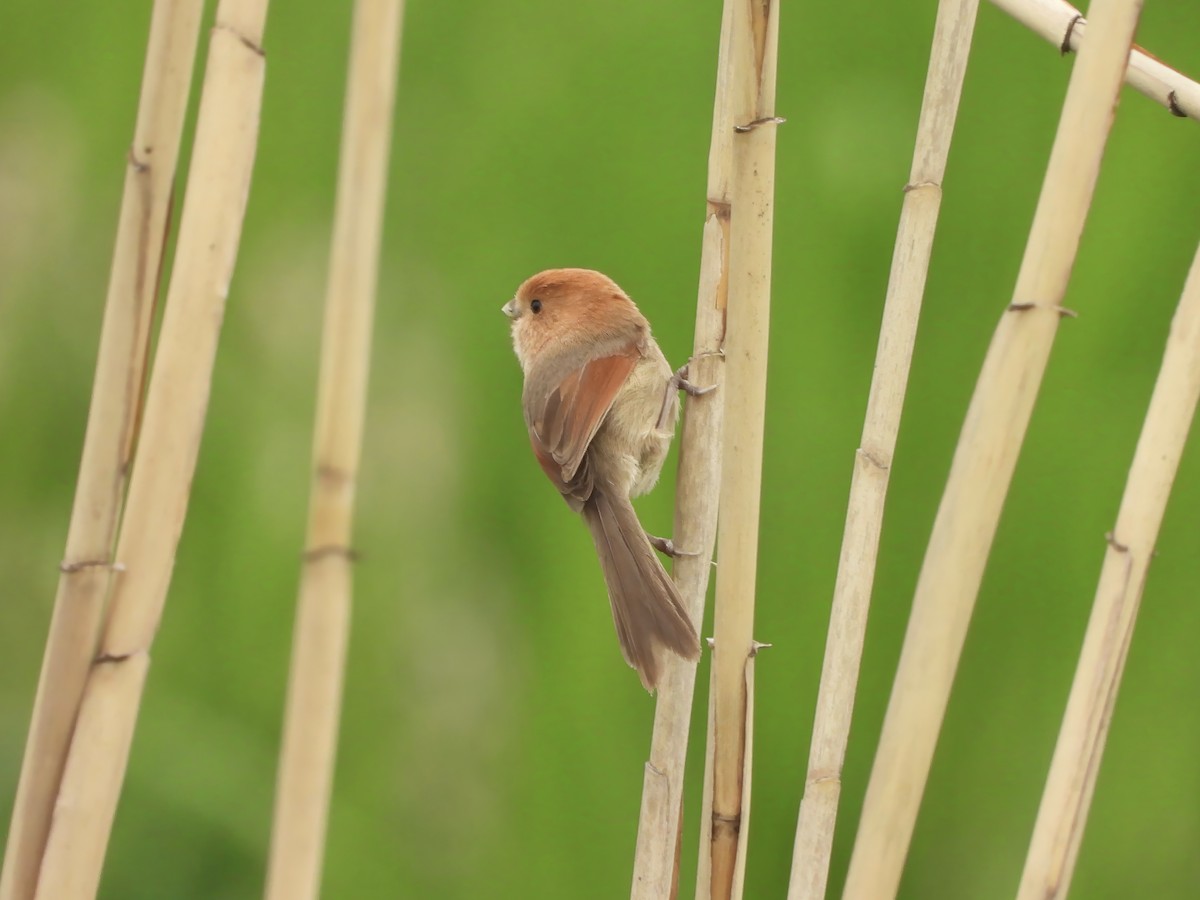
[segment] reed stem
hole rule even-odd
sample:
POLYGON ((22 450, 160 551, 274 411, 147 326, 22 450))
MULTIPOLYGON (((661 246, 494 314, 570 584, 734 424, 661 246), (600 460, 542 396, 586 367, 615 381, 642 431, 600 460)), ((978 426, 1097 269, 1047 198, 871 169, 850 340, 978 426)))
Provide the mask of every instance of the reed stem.
POLYGON ((168 227, 174 179, 203 6, 202 0, 155 0, 136 122, 126 164, 125 181, 80 469, 50 627, 15 802, 0 881, 0 900, 29 900, 33 897, 75 720, 98 638, 112 570, 114 540, 140 422, 149 339, 168 227))
POLYGON ((713 712, 707 736, 713 747, 711 809, 704 810, 708 839, 700 854, 708 857, 706 894, 714 900, 738 900, 742 896, 749 818, 753 661, 758 648, 753 635, 767 366, 776 136, 775 97, 779 4, 770 0, 732 5, 730 56, 730 111, 733 125, 728 300, 726 311, 724 417, 719 524, 720 563, 716 579, 713 669, 713 712))
MULTIPOLYGON (((728 89, 731 4, 725 5, 720 34, 712 135, 710 144, 706 216, 704 225, 693 354, 688 375, 694 384, 719 386, 715 392, 687 399, 682 426, 673 536, 678 545, 698 555, 677 558, 673 574, 696 630, 700 635, 716 534, 721 455, 723 368, 719 354, 725 330, 730 197, 729 190, 732 132, 728 89)), ((630 900, 666 900, 677 896, 683 809, 682 798, 697 662, 670 654, 660 681, 649 758, 646 762, 630 900)))
POLYGON ((197 126, 194 151, 176 253, 139 442, 139 464, 133 469, 115 559, 121 569, 113 580, 108 618, 85 686, 35 895, 40 900, 89 900, 95 896, 127 762, 153 640, 161 615, 184 517, 207 406, 213 362, 228 288, 232 275, 254 159, 265 61, 260 47, 267 0, 221 0, 213 30, 197 126))
POLYGON ((856 454, 803 796, 799 812, 788 895, 789 900, 822 900, 825 894, 842 782, 841 775, 851 724, 887 492, 919 317, 942 195, 942 186, 978 9, 978 0, 944 0, 939 4, 912 165, 903 200, 861 443, 856 454))
POLYGON ((1135 453, 1115 524, 1110 534, 1089 623, 1034 830, 1017 900, 1062 900, 1067 896, 1080 846, 1155 543, 1200 394, 1200 252, 1198 248, 1171 327, 1164 356, 1135 453))
POLYGON ((879 900, 895 896, 955 673, 987 558, 1063 310, 1061 306, 1099 170, 1140 9, 1139 0, 1093 0, 1092 37, 1082 47, 1072 75, 1012 301, 1003 314, 986 357, 967 414, 918 581, 909 624, 870 779, 844 894, 846 900, 879 900))
POLYGON ((314 462, 307 536, 299 595, 265 895, 268 900, 301 900, 318 897, 336 749, 352 597, 352 521, 366 405, 372 330, 384 211, 403 0, 357 0, 354 10, 336 204, 326 300, 314 439, 314 462))
MULTIPOLYGON (((1185 117, 1200 122, 1200 84, 1134 45, 1125 76, 1126 83, 1165 108, 1177 117, 1185 117)), ((1088 26, 1078 9, 1063 0, 992 0, 993 4, 1057 47, 1063 52, 1078 51, 1088 26)))

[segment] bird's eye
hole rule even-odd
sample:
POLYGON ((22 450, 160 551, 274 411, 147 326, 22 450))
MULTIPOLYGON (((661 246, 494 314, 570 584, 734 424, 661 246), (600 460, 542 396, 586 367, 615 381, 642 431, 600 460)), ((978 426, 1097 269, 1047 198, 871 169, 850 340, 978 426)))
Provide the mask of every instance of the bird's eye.
POLYGON ((541 311, 542 307, 542 300, 534 298, 530 303, 530 308, 532 312, 536 314, 541 311))

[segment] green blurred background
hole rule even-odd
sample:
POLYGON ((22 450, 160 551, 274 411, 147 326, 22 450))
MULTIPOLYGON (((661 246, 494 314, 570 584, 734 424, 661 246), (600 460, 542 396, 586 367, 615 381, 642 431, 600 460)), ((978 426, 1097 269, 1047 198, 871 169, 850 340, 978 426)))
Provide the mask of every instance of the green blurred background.
MULTIPOLYGON (((691 346, 718 26, 719 3, 411 3, 406 23, 356 545, 362 554, 323 895, 332 898, 612 898, 626 895, 653 704, 621 661, 590 540, 546 483, 528 451, 518 405, 520 378, 499 307, 523 277, 543 267, 578 264, 608 271, 641 303, 671 360, 682 362, 691 346)), ((105 898, 247 898, 261 891, 308 483, 313 398, 350 4, 277 3, 267 24, 268 73, 258 162, 194 489, 101 890, 105 898)), ((1102 558, 1175 303, 1200 233, 1200 129, 1126 91, 1066 304, 1082 314, 1063 324, 985 579, 902 886, 904 898, 1005 898, 1013 896, 1102 558)), ((907 176, 936 4, 927 0, 860 12, 839 4, 785 4, 782 22, 773 322, 756 637, 775 645, 758 663, 757 732, 747 898, 781 897, 786 883, 852 461, 859 436, 902 189, 907 176)), ((135 112, 151 4, 119 0, 61 11, 23 0, 0 5, 0 685, 0 830, 6 830, 72 498, 126 154, 135 112)), ((968 77, 892 482, 830 888, 839 892, 921 558, 981 356, 1012 288, 1072 63, 984 2, 968 77)), ((1075 898, 1200 897, 1199 448, 1186 453, 1161 536, 1072 893, 1075 898)), ((1184 70, 1200 74, 1200 6, 1192 2, 1148 3, 1139 40, 1184 70)), ((682 896, 694 882, 701 745, 690 760, 682 896)), ((659 491, 639 504, 649 530, 670 531, 674 461, 659 491)))

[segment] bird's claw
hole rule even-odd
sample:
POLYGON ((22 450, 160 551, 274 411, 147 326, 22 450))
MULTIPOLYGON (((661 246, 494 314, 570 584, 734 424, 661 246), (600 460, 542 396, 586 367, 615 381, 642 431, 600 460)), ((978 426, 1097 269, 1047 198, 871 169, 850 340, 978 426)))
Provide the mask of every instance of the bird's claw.
POLYGON ((672 420, 672 411, 677 401, 675 396, 678 391, 682 390, 692 397, 698 397, 716 390, 717 384, 701 387, 696 385, 689 381, 687 377, 690 364, 697 358, 716 355, 724 357, 724 350, 717 350, 704 352, 693 357, 684 365, 674 372, 668 381, 657 425, 658 430, 664 430, 672 420))
POLYGON ((682 550, 676 547, 671 539, 659 537, 647 534, 647 538, 653 547, 660 552, 672 558, 689 557, 698 557, 702 554, 698 552, 682 550))
MULTIPOLYGON (((692 397, 705 395, 715 390, 717 386, 716 384, 701 387, 688 380, 689 367, 693 359, 674 372, 670 380, 671 387, 675 390, 682 390, 692 397)), ((712 355, 717 354, 724 356, 723 351, 711 351, 702 355, 712 355)))

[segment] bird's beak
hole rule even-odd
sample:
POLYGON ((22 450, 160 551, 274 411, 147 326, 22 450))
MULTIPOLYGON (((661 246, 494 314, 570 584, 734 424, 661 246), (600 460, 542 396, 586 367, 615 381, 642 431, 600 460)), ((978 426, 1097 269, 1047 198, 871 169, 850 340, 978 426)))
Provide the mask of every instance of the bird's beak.
POLYGON ((520 314, 515 297, 502 306, 502 312, 511 319, 515 320, 520 314))

